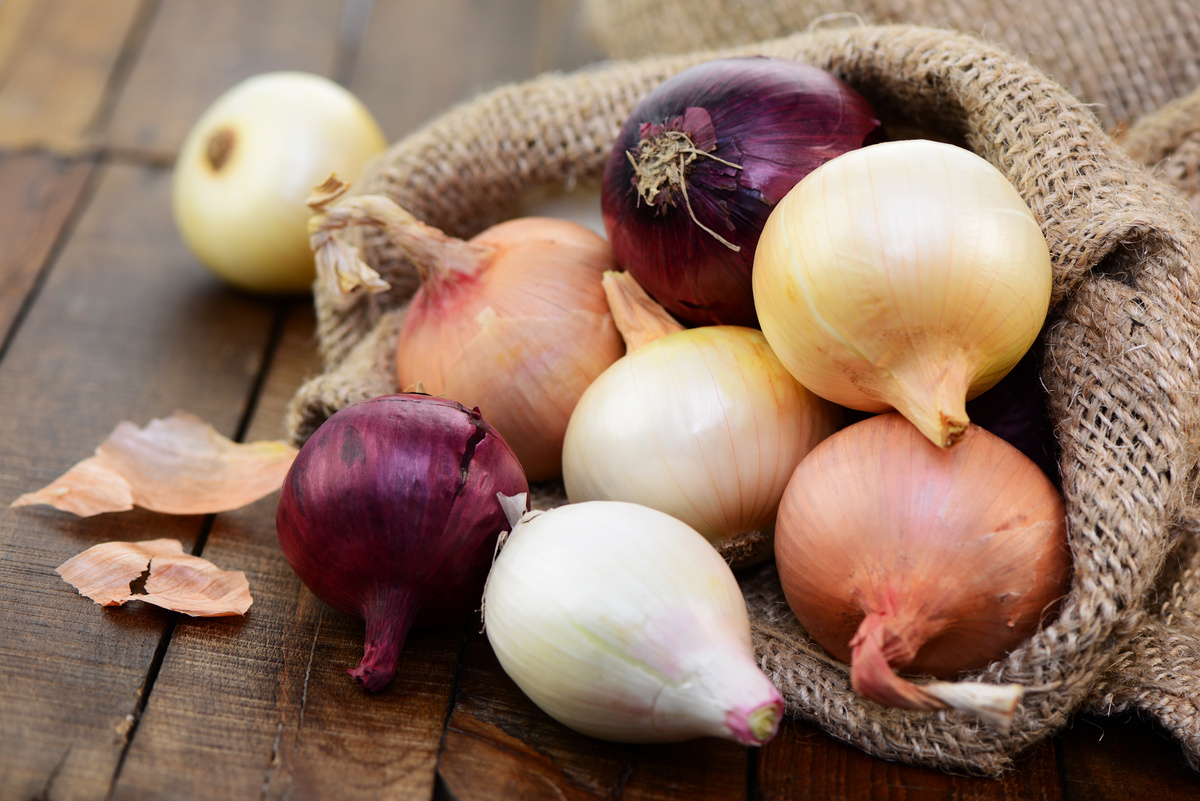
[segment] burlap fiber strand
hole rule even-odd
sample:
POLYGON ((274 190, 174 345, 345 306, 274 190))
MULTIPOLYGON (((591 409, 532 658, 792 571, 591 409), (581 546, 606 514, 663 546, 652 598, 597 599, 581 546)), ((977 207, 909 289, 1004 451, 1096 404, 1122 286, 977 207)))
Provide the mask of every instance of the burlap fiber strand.
MULTIPOLYGON (((453 110, 389 150, 357 191, 387 193, 423 220, 459 235, 469 235, 510 213, 519 197, 535 189, 597 178, 620 125, 644 93, 688 65, 720 55, 759 53, 800 59, 830 70, 859 89, 889 125, 926 130, 969 147, 998 167, 1026 199, 1048 238, 1054 269, 1053 309, 1038 347, 1058 440, 1076 575, 1058 618, 1012 654, 973 676, 977 680, 1021 683, 1028 689, 1009 732, 1001 733, 955 713, 913 713, 884 709, 861 699, 850 689, 847 670, 810 642, 785 605, 771 566, 742 576, 762 664, 785 695, 789 714, 813 720, 834 735, 878 756, 973 774, 1000 774, 1021 749, 1062 727, 1144 623, 1144 605, 1173 547, 1190 527, 1200 425, 1200 381, 1197 376, 1197 255, 1200 250, 1195 220, 1181 196, 1136 164, 1105 134, 1089 109, 1025 61, 969 35, 906 25, 816 31, 731 50, 606 64, 497 89, 453 110)), ((366 259, 394 286, 391 292, 339 302, 317 287, 318 335, 328 370, 300 388, 286 424, 300 442, 332 411, 350 402, 397 389, 390 374, 395 331, 414 282, 411 268, 373 234, 359 241, 366 259)), ((539 503, 555 503, 552 487, 539 503)))
POLYGON ((1193 0, 887 0, 585 0, 585 11, 594 36, 611 56, 622 58, 692 51, 766 40, 806 30, 811 25, 907 23, 974 33, 1030 61, 1086 103, 1097 104, 1094 112, 1110 132, 1200 87, 1200 3, 1193 0))

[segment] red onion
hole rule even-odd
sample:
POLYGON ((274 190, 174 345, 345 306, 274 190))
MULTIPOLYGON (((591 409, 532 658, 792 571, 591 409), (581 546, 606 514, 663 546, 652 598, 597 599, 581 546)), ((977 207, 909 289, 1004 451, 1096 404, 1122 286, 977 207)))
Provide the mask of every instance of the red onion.
POLYGON ((502 437, 475 411, 443 398, 412 394, 377 397, 342 409, 330 417, 302 447, 282 486, 276 524, 283 553, 294 571, 318 598, 343 613, 366 619, 366 641, 362 663, 349 673, 367 691, 381 690, 394 676, 398 657, 409 627, 442 624, 478 608, 499 532, 509 527, 496 493, 511 496, 528 492, 528 483, 516 457, 502 437))
POLYGON ((771 210, 799 180, 827 160, 865 145, 880 125, 868 103, 849 86, 825 70, 796 61, 763 57, 718 59, 690 68, 661 84, 634 109, 618 136, 603 177, 602 212, 616 259, 664 308, 689 325, 725 324, 757 326, 750 277, 757 240, 771 210))

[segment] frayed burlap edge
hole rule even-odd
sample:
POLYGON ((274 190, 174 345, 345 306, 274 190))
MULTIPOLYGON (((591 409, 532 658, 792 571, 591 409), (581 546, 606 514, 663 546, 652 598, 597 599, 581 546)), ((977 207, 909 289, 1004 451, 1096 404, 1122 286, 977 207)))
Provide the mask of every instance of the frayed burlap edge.
MULTIPOLYGON (((848 686, 845 670, 818 651, 786 610, 769 567, 747 577, 746 591, 762 665, 786 696, 789 713, 814 720, 831 733, 877 756, 967 773, 1000 774, 1016 753, 1062 726, 1138 630, 1144 603, 1176 539, 1195 475, 1197 418, 1196 224, 1180 197, 1131 161, 1104 133, 1089 110, 1028 64, 967 35, 904 26, 814 32, 728 51, 614 64, 501 88, 460 107, 393 147, 359 191, 388 193, 418 216, 456 234, 469 234, 507 214, 528 190, 598 177, 616 131, 636 101, 657 83, 688 65, 722 54, 760 53, 801 59, 829 69, 859 89, 888 121, 914 125, 970 147, 1005 173, 1029 203, 1049 242, 1054 266, 1054 308, 1038 349, 1059 444, 1075 576, 1058 618, 1008 657, 974 676, 982 681, 1019 682, 1029 688, 1009 732, 999 733, 954 713, 920 714, 886 710, 862 700, 848 686)), ((389 338, 412 285, 411 270, 377 238, 363 237, 364 255, 399 290, 342 303, 317 292, 319 332, 329 371, 300 389, 292 404, 287 426, 299 440, 339 404, 395 388, 377 374, 363 375, 350 365, 388 365, 389 338)))

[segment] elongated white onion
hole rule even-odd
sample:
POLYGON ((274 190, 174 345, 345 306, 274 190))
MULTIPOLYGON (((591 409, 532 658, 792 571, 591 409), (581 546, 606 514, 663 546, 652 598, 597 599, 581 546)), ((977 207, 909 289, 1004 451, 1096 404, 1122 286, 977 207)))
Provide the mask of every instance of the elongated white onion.
POLYGON ((484 596, 484 628, 503 669, 542 710, 567 726, 594 737, 623 742, 667 742, 712 735, 756 746, 772 738, 783 712, 783 698, 755 662, 745 601, 731 570, 704 538, 685 524, 661 512, 634 504, 600 501, 575 504, 523 515, 524 499, 502 499, 511 520, 518 518, 491 570, 484 596))
POLYGON ((805 389, 790 376, 758 330, 733 326, 714 326, 683 330, 663 336, 631 351, 604 371, 583 394, 572 415, 564 441, 563 476, 568 498, 573 502, 588 500, 620 500, 647 505, 681 519, 715 544, 772 525, 783 490, 800 459, 836 428, 837 408, 805 389))

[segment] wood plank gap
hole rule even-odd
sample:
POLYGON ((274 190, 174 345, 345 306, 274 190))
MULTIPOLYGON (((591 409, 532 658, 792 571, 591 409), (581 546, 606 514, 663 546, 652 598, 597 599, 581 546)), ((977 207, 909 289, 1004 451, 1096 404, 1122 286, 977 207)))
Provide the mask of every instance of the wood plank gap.
POLYGON ((89 172, 84 178, 83 185, 48 251, 33 283, 16 313, 7 331, 0 337, 0 364, 2 364, 33 306, 39 297, 47 280, 63 249, 69 241, 96 192, 101 172, 102 159, 94 157, 88 158, 67 157, 46 153, 60 163, 75 161, 90 162, 89 172))
POLYGON ((273 317, 267 339, 264 345, 260 367, 249 389, 244 409, 233 436, 234 441, 243 443, 257 411, 264 387, 269 377, 281 344, 290 317, 299 301, 295 299, 281 298, 276 302, 273 317))
MULTIPOLYGON (((446 801, 453 798, 442 776, 441 769, 441 760, 444 752, 452 714, 458 700, 467 654, 468 642, 470 633, 465 622, 461 630, 460 646, 456 662, 450 691, 444 715, 441 735, 438 748, 437 768, 435 772, 435 778, 434 797, 435 801, 446 801)), ((482 620, 480 624, 482 629, 482 620)))
POLYGON ((107 129, 122 93, 125 89, 134 66, 144 47, 151 25, 161 6, 161 0, 143 0, 132 25, 126 35, 122 48, 110 73, 103 97, 92 121, 84 133, 87 139, 97 138, 107 129))
MULTIPOLYGON (((146 674, 142 689, 131 714, 132 719, 125 733, 116 765, 105 796, 105 801, 110 801, 117 787, 127 756, 134 741, 155 684, 165 661, 168 648, 180 618, 180 613, 173 613, 160 637, 146 674)), ((211 522, 206 521, 206 526, 211 527, 211 522)))

